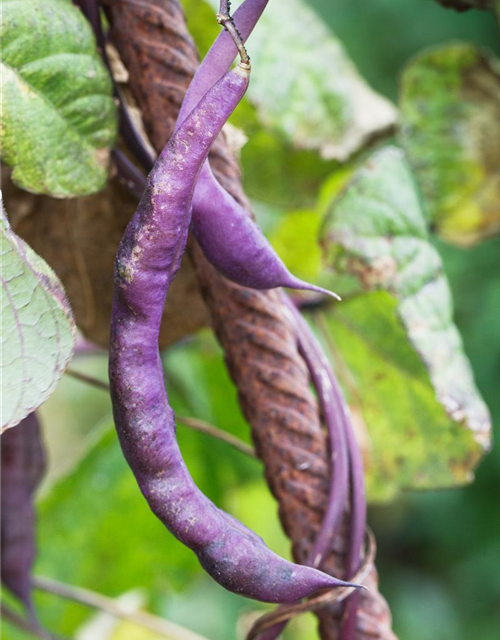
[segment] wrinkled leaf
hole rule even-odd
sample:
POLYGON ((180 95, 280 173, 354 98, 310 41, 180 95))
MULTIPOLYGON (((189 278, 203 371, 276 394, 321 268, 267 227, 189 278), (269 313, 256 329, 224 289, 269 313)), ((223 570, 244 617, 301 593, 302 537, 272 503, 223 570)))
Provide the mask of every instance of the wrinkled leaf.
MULTIPOLYGON (((12 227, 22 237, 51 265, 61 279, 71 304, 78 327, 88 339, 106 348, 109 336, 113 287, 113 265, 118 245, 126 227, 137 206, 137 199, 115 179, 111 179, 105 189, 100 193, 79 198, 55 200, 49 197, 27 193, 18 189, 6 177, 5 184, 5 199, 9 210, 12 227)), ((171 287, 165 309, 165 320, 162 325, 160 336, 160 346, 164 348, 184 336, 197 330, 208 322, 206 312, 189 259, 185 256, 182 266, 171 287)))
POLYGON ((31 609, 31 570, 35 556, 35 515, 33 496, 44 470, 44 453, 40 435, 40 427, 35 413, 31 413, 14 429, 9 430, 0 437, 1 457, 1 509, 2 513, 1 528, 1 573, 2 581, 27 607, 31 609))
POLYGON ((424 52, 418 56, 407 66, 402 77, 401 103, 402 125, 400 138, 421 189, 429 217, 437 226, 437 230, 445 239, 460 245, 469 245, 500 231, 500 61, 492 55, 465 43, 454 43, 424 52))
POLYGON ((358 423, 364 430, 369 486, 372 498, 388 498, 400 488, 432 488, 470 482, 473 468, 489 445, 490 423, 488 411, 474 383, 471 367, 463 351, 462 340, 454 323, 451 294, 439 255, 430 243, 413 179, 400 150, 387 147, 371 157, 357 172, 345 191, 335 200, 327 218, 322 239, 330 263, 337 272, 354 277, 358 287, 344 303, 334 306, 327 321, 328 332, 343 360, 338 369, 358 423))
POLYGON ((2 431, 14 426, 35 409, 53 392, 72 355, 75 338, 75 328, 71 310, 62 285, 53 271, 27 244, 12 231, 5 215, 2 204, 0 256, 2 260, 2 334, 1 338, 2 410, 2 431))
POLYGON ((93 34, 89 25, 80 11, 68 0, 5 0, 2 4, 1 34, 2 40, 2 157, 4 162, 14 168, 13 176, 18 186, 30 191, 61 197, 86 194, 100 190, 106 184, 109 149, 116 137, 117 117, 109 75, 98 55, 93 34))
MULTIPOLYGON (((301 0, 280 0, 280 2, 270 2, 248 42, 248 47, 254 70, 248 93, 250 100, 256 104, 265 123, 278 130, 297 147, 319 151, 323 158, 344 161, 374 137, 394 126, 396 119, 396 110, 390 102, 373 91, 363 80, 339 42, 324 24, 316 13, 301 0)), ((218 0, 210 0, 213 7, 218 8, 218 0)))

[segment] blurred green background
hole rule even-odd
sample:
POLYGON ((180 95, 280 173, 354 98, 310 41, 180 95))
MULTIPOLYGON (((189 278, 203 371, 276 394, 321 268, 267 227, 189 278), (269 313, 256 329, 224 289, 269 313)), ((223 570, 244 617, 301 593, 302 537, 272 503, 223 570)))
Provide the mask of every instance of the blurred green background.
MULTIPOLYGON (((136 602, 213 640, 233 640, 254 615, 265 607, 227 593, 203 575, 192 554, 170 536, 148 510, 121 455, 112 426, 109 402, 106 394, 67 377, 41 411, 50 458, 50 469, 39 499, 39 554, 36 573, 115 596, 134 591, 136 602)), ((494 448, 478 469, 474 484, 454 490, 405 495, 390 505, 372 507, 368 518, 377 538, 381 589, 392 609, 395 632, 401 640, 496 640, 500 626, 500 449, 494 448)), ((409 58, 426 46, 458 39, 474 42, 500 52, 498 29, 492 16, 482 12, 457 13, 445 10, 432 0, 309 0, 340 39, 360 71, 374 89, 393 100, 397 98, 399 73, 409 58)), ((493 415, 493 424, 500 424, 500 239, 493 239, 467 251, 436 242, 453 289, 457 321, 478 385, 493 415)), ((195 480, 207 495, 254 529, 279 553, 289 556, 289 546, 277 523, 276 507, 262 479, 261 465, 226 446, 180 425, 179 432, 181 447, 195 480)), ((175 346, 165 357, 168 385, 174 409, 181 414, 201 417, 249 442, 248 429, 238 409, 235 392, 226 374, 219 349, 208 330, 194 339, 175 346)), ((263 181, 258 151, 250 145, 242 153, 246 185, 264 228, 273 230, 290 209, 309 206, 316 201, 321 183, 339 168, 335 163, 321 161, 307 152, 286 156, 292 172, 307 174, 309 182, 287 190, 273 179, 263 181)), ((124 622, 115 626, 82 606, 37 591, 36 603, 44 625, 66 637, 97 640, 103 638, 146 640, 158 637, 124 622)), ((304 616, 290 625, 286 638, 308 640, 316 637, 313 616, 304 616)), ((74 362, 74 368, 106 379, 105 356, 86 356, 74 362)), ((2 637, 11 640, 27 637, 4 623, 2 637)), ((279 149, 273 157, 273 139, 264 139, 270 150, 268 163, 280 163, 279 149)), ((252 124, 245 132, 252 136, 252 124)))
MULTIPOLYGON (((465 640, 469 638, 492 640, 497 637, 500 623, 500 586, 498 578, 500 563, 500 509, 498 488, 500 479, 500 450, 495 447, 478 468, 475 482, 470 486, 453 490, 409 495, 394 505, 372 509, 370 518, 378 539, 379 548, 378 561, 381 574, 381 588, 391 603, 395 628, 403 639, 459 638, 465 640)), ((500 333, 498 319, 500 304, 500 242, 495 240, 468 251, 439 246, 454 293, 457 323, 462 333, 466 350, 474 369, 477 383, 492 413, 494 427, 500 423, 500 400, 498 392, 500 373, 500 333)))
MULTIPOLYGON (((470 486, 453 490, 408 495, 389 506, 371 508, 369 519, 378 539, 378 563, 381 579, 381 589, 391 605, 395 630, 401 640, 480 640, 493 640, 499 636, 500 619, 500 448, 494 447, 477 471, 475 482, 470 486)), ((422 48, 451 40, 467 40, 500 52, 499 28, 490 14, 474 11, 459 13, 444 9, 432 0, 409 0, 402 2, 387 0, 311 0, 313 4, 338 35, 362 74, 375 89, 393 99, 397 98, 399 73, 407 60, 422 48)), ((468 251, 437 243, 453 290, 456 322, 463 336, 466 351, 471 361, 479 388, 492 413, 494 430, 500 422, 500 240, 492 240, 468 251)))

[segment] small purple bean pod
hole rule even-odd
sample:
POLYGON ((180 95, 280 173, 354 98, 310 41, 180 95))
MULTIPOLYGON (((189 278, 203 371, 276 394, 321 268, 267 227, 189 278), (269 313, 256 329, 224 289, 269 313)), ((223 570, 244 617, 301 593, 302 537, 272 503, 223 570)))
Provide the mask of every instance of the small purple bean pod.
POLYGON ((340 299, 335 293, 315 285, 305 282, 291 274, 257 225, 248 214, 220 184, 215 178, 208 164, 204 164, 194 193, 192 229, 194 235, 207 259, 226 277, 237 284, 254 289, 269 289, 282 286, 287 288, 309 290, 329 295, 335 298, 340 299))
POLYGON ((179 267, 188 234, 192 196, 198 176, 212 144, 225 122, 244 94, 248 83, 249 68, 239 65, 235 70, 227 73, 210 89, 177 130, 158 159, 148 178, 145 192, 120 244, 115 265, 115 286, 111 332, 109 373, 115 423, 123 452, 152 511, 177 538, 195 552, 201 564, 212 577, 228 590, 265 602, 288 603, 310 595, 320 589, 348 584, 312 568, 293 564, 273 553, 258 536, 212 503, 195 485, 186 467, 177 443, 174 416, 167 397, 158 345, 158 335, 166 295, 170 284, 179 267))
MULTIPOLYGON (((225 190, 215 178, 207 161, 201 171, 193 198, 192 231, 207 259, 226 277, 240 285, 256 289, 268 289, 281 286, 297 289, 305 289, 327 294, 339 299, 338 295, 326 289, 304 282, 290 273, 256 224, 247 213, 225 190)), ((187 92, 178 117, 177 126, 180 126, 186 116, 211 86, 228 70, 238 51, 232 37, 226 32, 222 32, 218 37, 198 69, 187 92)), ((238 31, 243 41, 247 39, 267 4, 268 0, 247 0, 237 10, 234 17, 238 31)))

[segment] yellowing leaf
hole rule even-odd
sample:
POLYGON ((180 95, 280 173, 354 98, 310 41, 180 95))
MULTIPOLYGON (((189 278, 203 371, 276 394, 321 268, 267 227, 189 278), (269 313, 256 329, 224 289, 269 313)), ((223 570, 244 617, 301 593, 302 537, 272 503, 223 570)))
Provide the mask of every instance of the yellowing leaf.
POLYGON ((461 337, 454 323, 451 294, 439 255, 430 242, 413 179, 401 151, 389 147, 372 156, 356 173, 346 189, 334 202, 322 233, 329 262, 337 272, 355 277, 360 286, 350 299, 333 307, 326 320, 326 336, 335 346, 339 374, 346 389, 356 421, 363 432, 368 476, 368 487, 372 498, 388 498, 401 488, 434 488, 470 482, 473 469, 490 444, 490 420, 488 411, 475 385, 470 364, 464 353, 461 337))
POLYGON ((500 231, 500 61, 492 55, 466 43, 455 43, 426 51, 415 58, 404 70, 400 102, 402 123, 400 138, 421 189, 428 214, 437 227, 437 232, 447 240, 459 245, 469 245, 500 231))

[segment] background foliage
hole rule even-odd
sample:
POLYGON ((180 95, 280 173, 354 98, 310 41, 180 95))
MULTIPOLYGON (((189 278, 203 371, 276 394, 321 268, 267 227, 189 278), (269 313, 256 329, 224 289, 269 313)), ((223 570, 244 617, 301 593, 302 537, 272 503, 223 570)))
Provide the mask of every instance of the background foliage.
MULTIPOLYGON (((50 459, 49 472, 39 498, 39 539, 41 543, 36 573, 117 596, 134 589, 139 603, 210 638, 233 640, 238 624, 260 606, 225 592, 202 574, 192 554, 168 534, 148 510, 123 459, 112 428, 109 402, 106 394, 65 376, 58 389, 41 410, 50 459)), ((400 495, 394 503, 371 507, 370 521, 378 540, 381 589, 391 604, 395 631, 402 640, 494 640, 500 625, 500 585, 496 568, 500 562, 498 487, 500 483, 500 451, 496 447, 480 466, 473 485, 453 490, 400 495)), ((371 87, 394 102, 398 96, 398 76, 410 58, 425 47, 457 40, 472 42, 500 52, 497 24, 489 13, 454 14, 431 0, 308 0, 335 33, 371 87)), ((297 227, 314 243, 325 203, 351 175, 354 163, 341 167, 335 159, 322 160, 311 150, 292 151, 282 130, 261 128, 254 107, 247 102, 234 119, 250 139, 241 151, 246 185, 260 222, 287 263, 303 278, 315 276, 320 254, 292 255, 297 227)), ((455 317, 480 390, 492 413, 494 425, 500 422, 500 325, 497 318, 500 305, 500 239, 490 239, 470 249, 457 248, 433 237, 454 295, 455 317)), ((262 535, 273 549, 288 557, 290 545, 279 529, 275 505, 261 477, 260 464, 218 442, 179 426, 180 444, 194 478, 207 495, 262 535)), ((248 429, 242 418, 218 348, 207 330, 191 341, 176 345, 165 358, 168 388, 174 409, 180 414, 202 417, 248 442, 248 429)), ((150 639, 156 637, 124 623, 109 627, 85 608, 40 592, 35 599, 44 624, 70 638, 150 639)), ((207 7, 193 11, 193 0, 185 2, 191 26, 203 52, 217 28, 207 7)), ((101 356, 87 356, 74 362, 74 367, 105 379, 107 366, 101 356)), ((287 638, 306 640, 314 637, 315 621, 306 616, 289 627, 287 638)), ((25 636, 5 624, 3 638, 19 640, 25 636)))

